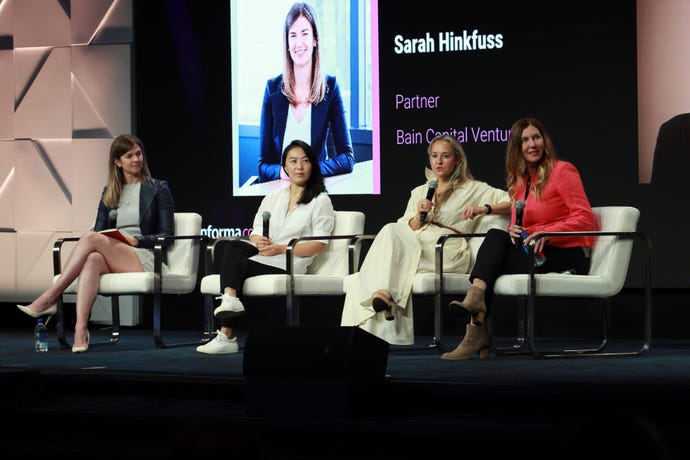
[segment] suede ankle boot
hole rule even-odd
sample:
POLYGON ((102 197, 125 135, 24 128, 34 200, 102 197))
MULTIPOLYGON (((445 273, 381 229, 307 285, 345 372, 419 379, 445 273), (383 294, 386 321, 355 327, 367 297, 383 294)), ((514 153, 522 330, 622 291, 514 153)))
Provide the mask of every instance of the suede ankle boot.
POLYGON ((465 360, 470 358, 478 351, 480 359, 488 358, 491 342, 491 340, 485 325, 475 325, 468 322, 466 329, 466 333, 462 341, 454 351, 448 352, 442 354, 441 358, 448 360, 465 360))
POLYGON ((450 302, 450 306, 463 308, 468 311, 473 318, 474 322, 478 324, 478 325, 483 323, 483 321, 477 321, 479 315, 481 314, 481 320, 485 315, 487 310, 484 298, 485 298, 485 291, 480 288, 472 285, 468 290, 464 300, 461 302, 457 300, 450 302))

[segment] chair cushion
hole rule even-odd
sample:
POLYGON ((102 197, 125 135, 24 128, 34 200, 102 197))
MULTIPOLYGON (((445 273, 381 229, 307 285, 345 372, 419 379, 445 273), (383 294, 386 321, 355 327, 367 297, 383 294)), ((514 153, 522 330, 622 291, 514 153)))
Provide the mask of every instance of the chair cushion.
MULTIPOLYGON (((468 274, 444 274, 444 293, 454 294, 465 293, 470 286, 468 274)), ((435 274, 430 272, 423 272, 421 273, 417 273, 413 281, 413 293, 417 295, 431 295, 435 294, 435 274)))
MULTIPOLYGON (((596 275, 575 275, 555 273, 536 274, 537 291, 538 295, 543 296, 588 297, 609 297, 616 294, 620 289, 607 278, 596 275)), ((496 281, 494 292, 499 295, 528 295, 528 275, 519 274, 517 275, 502 275, 496 281)))
MULTIPOLYGON (((140 273, 122 273, 101 275, 99 285, 99 295, 109 295, 118 294, 122 295, 131 294, 144 294, 153 293, 154 287, 154 274, 149 272, 144 272, 140 273)), ((167 294, 186 294, 191 292, 194 288, 196 284, 196 278, 174 274, 165 274, 162 278, 162 293, 167 294)), ((63 292, 66 294, 75 294, 77 291, 78 278, 63 292)), ((59 277, 55 276, 53 282, 59 277)))
MULTIPOLYGON (((313 275, 295 275, 295 295, 341 295, 344 293, 343 288, 343 278, 339 276, 313 275)), ((244 283, 243 290, 243 296, 285 296, 287 292, 288 275, 276 274, 262 275, 247 278, 244 283)), ((212 274, 202 278, 200 290, 203 294, 220 295, 221 291, 220 282, 220 275, 216 274, 212 274)))

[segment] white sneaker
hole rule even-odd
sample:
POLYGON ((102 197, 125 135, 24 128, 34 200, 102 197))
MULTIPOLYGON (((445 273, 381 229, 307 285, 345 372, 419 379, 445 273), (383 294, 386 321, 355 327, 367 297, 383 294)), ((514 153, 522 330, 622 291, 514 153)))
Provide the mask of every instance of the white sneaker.
POLYGON ((229 339, 226 334, 218 330, 216 337, 205 344, 197 347, 196 351, 207 354, 224 354, 237 353, 239 349, 236 337, 229 339))
POLYGON ((245 311, 244 307, 242 303, 237 297, 233 297, 227 294, 223 294, 215 299, 221 300, 221 305, 214 310, 214 315, 221 320, 233 317, 243 313, 245 311))

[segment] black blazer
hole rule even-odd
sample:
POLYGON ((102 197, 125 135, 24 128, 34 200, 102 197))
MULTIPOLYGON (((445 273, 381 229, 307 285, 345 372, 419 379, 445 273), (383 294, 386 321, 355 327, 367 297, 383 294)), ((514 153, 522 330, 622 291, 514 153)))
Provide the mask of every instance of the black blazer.
MULTIPOLYGON (((143 236, 138 238, 138 247, 153 249, 158 236, 174 236, 174 202, 167 181, 155 179, 149 177, 141 184, 139 208, 140 220, 140 228, 143 236)), ((94 230, 99 231, 110 228, 114 226, 109 217, 111 210, 117 208, 107 208, 101 197, 94 230)))

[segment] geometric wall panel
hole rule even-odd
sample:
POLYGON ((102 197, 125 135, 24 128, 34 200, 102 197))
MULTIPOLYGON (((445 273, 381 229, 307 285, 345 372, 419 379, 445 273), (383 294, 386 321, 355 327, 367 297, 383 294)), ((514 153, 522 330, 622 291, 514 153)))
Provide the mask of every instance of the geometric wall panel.
POLYGON ((69 46, 71 42, 69 11, 64 10, 69 7, 69 2, 63 2, 55 0, 15 0, 10 3, 13 24, 14 44, 15 48, 51 46, 69 46))
POLYGON ((72 0, 71 5, 72 45, 80 44, 99 45, 122 43, 131 43, 133 39, 132 22, 132 0, 72 0))
POLYGON ((61 47, 48 49, 44 55, 44 59, 36 62, 33 50, 15 49, 15 66, 17 70, 24 78, 16 82, 15 134, 17 138, 70 138, 72 123, 70 70, 71 66, 71 47, 61 47))
POLYGON ((14 178, 15 224, 17 231, 71 231, 72 213, 71 207, 72 197, 68 184, 76 180, 78 171, 73 171, 71 157, 71 139, 47 141, 35 140, 17 141, 13 143, 18 147, 15 156, 16 169, 14 178))
POLYGON ((107 161, 111 140, 121 133, 132 132, 132 0, 0 0, 0 279, 0 300, 5 301, 29 301, 52 283, 52 244, 58 236, 78 236, 93 226, 100 195, 107 180, 107 161))
POLYGON ((72 139, 71 150, 71 158, 73 170, 76 174, 72 175, 69 187, 72 194, 72 217, 71 230, 80 233, 90 229, 94 226, 100 197, 107 180, 109 150, 112 139, 72 139), (89 174, 79 174, 78 171, 89 171, 89 174))
POLYGON ((0 139, 14 139, 13 121, 14 103, 14 54, 12 50, 0 50, 0 83, 0 112, 0 139))
POLYGON ((131 45, 107 45, 103 46, 72 46, 71 70, 73 75, 73 102, 74 113, 73 132, 69 135, 76 138, 91 137, 104 137, 113 138, 122 133, 127 132, 131 124, 131 108, 130 98, 121 95, 131 95, 131 45))
POLYGON ((17 257, 16 282, 18 290, 21 290, 39 293, 49 287, 52 282, 52 247, 56 238, 69 235, 51 232, 22 232, 17 234, 17 241, 16 245, 17 257))
POLYGON ((0 252, 3 256, 0 260, 0 273, 3 273, 0 277, 0 299, 3 293, 14 293, 16 290, 16 253, 15 249, 16 245, 16 233, 6 233, 0 232, 0 252))
POLYGON ((0 228, 5 229, 15 229, 15 216, 14 212, 15 206, 15 189, 14 185, 15 181, 15 157, 14 153, 17 147, 16 142, 0 140, 0 228))

